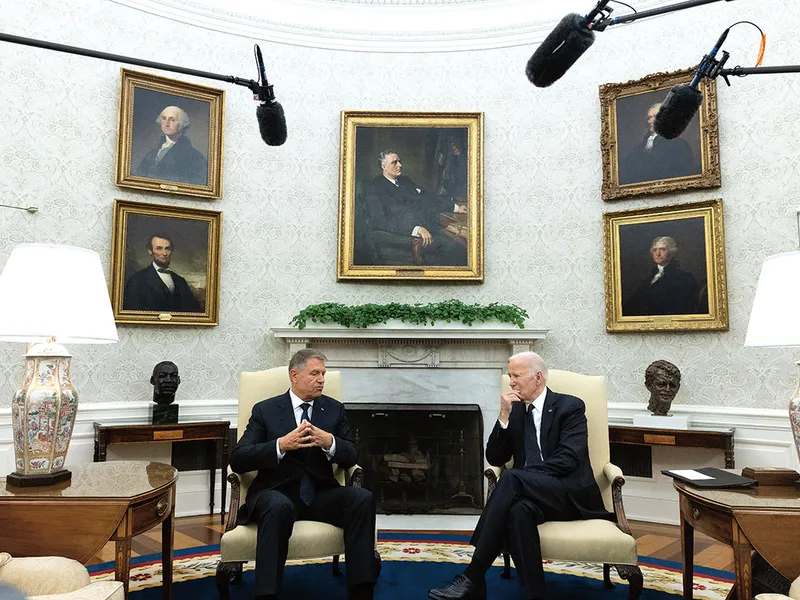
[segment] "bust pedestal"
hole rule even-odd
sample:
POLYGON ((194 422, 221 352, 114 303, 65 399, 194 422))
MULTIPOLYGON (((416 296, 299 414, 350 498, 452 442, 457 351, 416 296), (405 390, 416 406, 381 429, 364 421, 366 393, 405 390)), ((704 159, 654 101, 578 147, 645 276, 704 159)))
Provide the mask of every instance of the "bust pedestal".
POLYGON ((179 407, 178 404, 156 404, 152 406, 151 421, 152 425, 165 424, 178 424, 178 411, 179 407))
POLYGON ((634 415, 632 424, 636 427, 645 427, 659 429, 674 429, 685 430, 689 429, 688 418, 686 415, 675 415, 669 414, 665 416, 659 415, 655 415, 648 413, 639 413, 634 415))

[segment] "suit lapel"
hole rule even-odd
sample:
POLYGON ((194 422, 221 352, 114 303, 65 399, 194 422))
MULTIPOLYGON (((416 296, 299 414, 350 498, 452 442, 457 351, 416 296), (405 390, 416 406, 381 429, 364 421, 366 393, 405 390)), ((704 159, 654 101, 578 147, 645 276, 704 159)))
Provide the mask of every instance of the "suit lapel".
POLYGON ((297 427, 295 420, 294 412, 288 390, 284 395, 280 397, 277 403, 278 415, 282 430, 285 434, 297 427))
POLYGON ((327 400, 323 395, 314 400, 314 405, 311 418, 311 422, 316 428, 325 429, 328 417, 328 410, 329 406, 327 400))
POLYGON ((541 449, 544 460, 549 456, 550 452, 548 441, 549 430, 553 421, 553 416, 556 402, 555 401, 555 394, 548 387, 542 411, 542 417, 540 426, 541 430, 540 433, 541 449))

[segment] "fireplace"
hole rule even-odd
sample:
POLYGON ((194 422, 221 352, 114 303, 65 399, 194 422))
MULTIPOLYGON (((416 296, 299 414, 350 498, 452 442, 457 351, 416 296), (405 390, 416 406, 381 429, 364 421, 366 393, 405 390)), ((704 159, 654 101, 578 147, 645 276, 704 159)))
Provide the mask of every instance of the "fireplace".
POLYGON ((364 470, 364 487, 373 491, 379 514, 480 514, 483 504, 483 420, 479 406, 474 404, 345 403, 349 424, 359 449, 359 464, 364 470))

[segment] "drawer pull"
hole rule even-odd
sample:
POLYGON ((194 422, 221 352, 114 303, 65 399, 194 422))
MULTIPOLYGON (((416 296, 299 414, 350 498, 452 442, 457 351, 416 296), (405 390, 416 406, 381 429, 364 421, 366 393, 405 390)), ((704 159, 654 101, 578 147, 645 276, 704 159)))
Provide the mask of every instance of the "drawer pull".
POLYGON ((692 515, 695 520, 698 520, 700 515, 700 513, 698 509, 696 508, 694 508, 692 512, 692 515))
POLYGON ((167 510, 168 506, 168 502, 164 497, 157 502, 156 509, 156 513, 158 517, 163 516, 167 510))

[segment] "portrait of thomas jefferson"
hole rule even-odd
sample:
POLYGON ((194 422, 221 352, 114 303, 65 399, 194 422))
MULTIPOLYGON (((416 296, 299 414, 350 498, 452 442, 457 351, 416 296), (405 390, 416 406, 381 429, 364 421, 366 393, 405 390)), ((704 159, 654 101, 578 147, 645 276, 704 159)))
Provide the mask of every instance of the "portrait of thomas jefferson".
POLYGON ((138 88, 134 90, 133 120, 131 154, 131 175, 188 184, 208 185, 208 160, 210 104, 204 101, 187 98, 179 95, 138 88))
POLYGON ((679 137, 669 140, 657 134, 654 127, 655 119, 668 90, 658 90, 651 92, 618 98, 616 104, 618 168, 618 184, 623 185, 677 178, 702 174, 702 158, 700 144, 700 125, 699 116, 695 115, 686 130, 679 137))
POLYGON ((708 313, 708 279, 706 269, 706 253, 703 217, 625 225, 620 227, 620 265, 622 296, 622 317, 703 314, 708 313))
POLYGON ((207 288, 208 227, 206 223, 178 218, 131 214, 128 218, 128 224, 125 248, 123 310, 163 312, 168 313, 181 312, 200 313, 205 311, 207 288))

